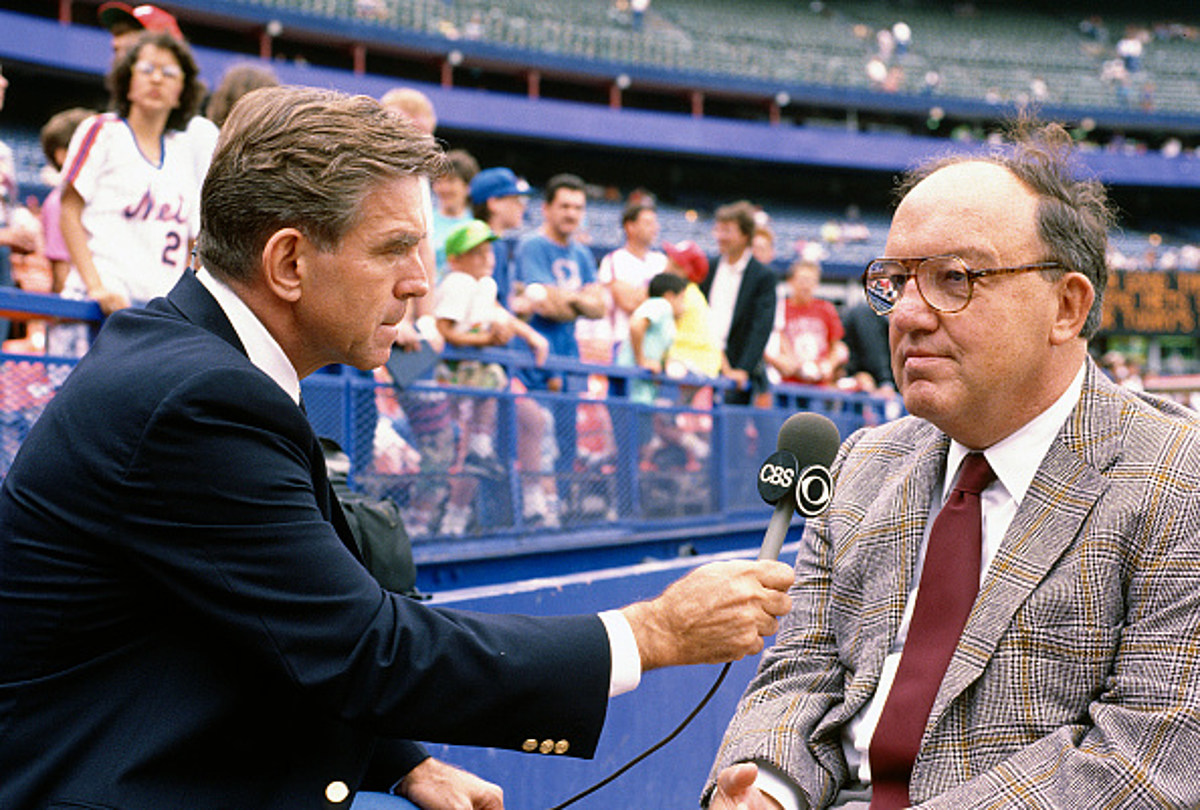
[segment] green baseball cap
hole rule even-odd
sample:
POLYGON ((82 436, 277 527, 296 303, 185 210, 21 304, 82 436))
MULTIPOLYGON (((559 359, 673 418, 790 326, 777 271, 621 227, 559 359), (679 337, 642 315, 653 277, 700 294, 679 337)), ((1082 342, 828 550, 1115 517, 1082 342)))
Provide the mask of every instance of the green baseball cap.
POLYGON ((485 222, 478 220, 471 220, 452 231, 447 237, 444 244, 445 255, 449 257, 455 257, 467 252, 484 243, 496 240, 498 237, 485 222))

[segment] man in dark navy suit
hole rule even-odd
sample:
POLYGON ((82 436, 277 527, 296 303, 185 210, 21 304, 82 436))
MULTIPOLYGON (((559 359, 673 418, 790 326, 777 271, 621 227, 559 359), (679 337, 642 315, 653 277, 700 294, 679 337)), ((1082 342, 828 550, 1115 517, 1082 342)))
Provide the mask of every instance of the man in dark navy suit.
POLYGON ((368 99, 300 88, 269 88, 244 97, 226 123, 202 196, 201 271, 186 273, 167 298, 114 315, 29 436, 0 489, 0 808, 53 808, 297 810, 345 805, 358 789, 394 789, 427 810, 501 807, 500 788, 428 757, 415 739, 587 757, 594 752, 609 695, 634 687, 642 671, 662 666, 730 660, 756 652, 788 605, 789 567, 776 563, 730 563, 701 567, 652 600, 601 614, 558 618, 491 616, 431 608, 381 589, 362 566, 325 474, 320 448, 299 404, 299 379, 330 362, 370 368, 385 362, 408 300, 429 292, 417 246, 425 232, 417 178, 440 170, 443 157, 433 141, 368 99))
POLYGON ((710 303, 713 327, 723 351, 721 374, 737 384, 724 393, 724 402, 732 404, 750 404, 757 393, 766 390, 768 383, 765 371, 763 354, 774 324, 777 280, 773 272, 753 256, 751 242, 755 228, 755 207, 745 200, 719 207, 714 216, 713 234, 719 251, 710 261, 710 271, 699 287, 710 303))

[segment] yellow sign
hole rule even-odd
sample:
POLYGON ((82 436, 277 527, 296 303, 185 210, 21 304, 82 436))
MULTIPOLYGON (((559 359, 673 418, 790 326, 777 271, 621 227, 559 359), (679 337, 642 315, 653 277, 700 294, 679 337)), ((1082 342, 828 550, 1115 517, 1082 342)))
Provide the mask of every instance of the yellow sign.
POLYGON ((1200 273, 1185 273, 1170 271, 1111 271, 1104 298, 1101 331, 1110 333, 1159 335, 1168 334, 1195 334, 1200 323, 1200 273))

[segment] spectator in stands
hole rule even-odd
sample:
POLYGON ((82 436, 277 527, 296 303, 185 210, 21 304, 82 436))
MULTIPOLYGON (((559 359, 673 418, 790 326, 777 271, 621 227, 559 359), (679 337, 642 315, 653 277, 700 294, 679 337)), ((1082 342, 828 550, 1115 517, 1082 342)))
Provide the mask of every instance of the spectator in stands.
MULTIPOLYGON (((617 353, 616 365, 644 369, 659 375, 665 371, 668 353, 675 339, 677 322, 683 314, 685 306, 684 292, 689 282, 674 273, 663 272, 652 278, 648 286, 648 296, 631 314, 629 326, 630 333, 629 340, 623 343, 617 353)), ((656 399, 659 386, 652 380, 634 379, 629 398, 634 402, 651 403, 656 399)))
MULTIPOLYGON (((110 31, 114 65, 146 31, 166 34, 181 42, 187 43, 175 17, 157 6, 143 4, 133 7, 121 2, 107 2, 98 7, 99 22, 110 31)), ((202 179, 207 171, 209 157, 215 147, 219 132, 218 127, 202 115, 195 114, 187 122, 185 133, 187 138, 193 141, 192 151, 196 158, 196 172, 202 179)), ((201 81, 200 87, 202 97, 206 89, 201 81)))
POLYGON ((853 387, 864 392, 885 394, 894 391, 888 340, 887 320, 877 316, 865 301, 860 301, 845 311, 842 317, 845 332, 844 339, 848 354, 844 375, 854 381, 853 387))
POLYGON ((788 567, 768 561, 716 563, 684 577, 660 596, 610 613, 550 618, 484 615, 433 607, 382 589, 367 570, 327 479, 322 452, 300 402, 300 380, 330 361, 370 368, 388 359, 395 324, 410 299, 428 292, 416 245, 425 228, 415 175, 440 169, 440 149, 369 99, 303 88, 263 88, 236 104, 204 188, 201 270, 185 273, 167 299, 110 317, 94 347, 33 427, 0 488, 0 561, 0 807, 283 808, 342 806, 367 787, 401 793, 425 810, 501 807, 499 788, 430 758, 416 739, 588 757, 595 751, 609 697, 635 687, 642 672, 665 666, 733 660, 757 651, 787 606, 788 567))
POLYGON ((655 248, 659 232, 658 215, 652 203, 633 203, 626 206, 622 214, 621 222, 625 237, 624 245, 604 257, 600 262, 598 276, 600 282, 606 289, 611 300, 608 321, 612 351, 619 352, 629 337, 629 320, 632 312, 646 300, 649 281, 664 270, 667 262, 666 255, 655 248))
POLYGON ((113 58, 114 63, 122 58, 129 48, 147 31, 165 33, 181 41, 185 39, 175 17, 157 6, 145 4, 134 7, 122 2, 104 2, 98 9, 99 22, 110 32, 113 58))
POLYGON ((766 267, 771 268, 776 256, 775 237, 771 228, 765 224, 757 224, 751 240, 751 249, 753 257, 766 267))
MULTIPOLYGON (((12 286, 11 250, 15 249, 22 252, 34 251, 38 245, 38 233, 15 222, 14 215, 18 205, 18 192, 13 151, 4 142, 0 140, 0 287, 12 286)), ((0 67, 0 110, 3 109, 8 82, 0 67)), ((10 325, 8 319, 0 319, 0 343, 7 339, 10 325)))
POLYGON ((436 264, 435 284, 440 282, 446 272, 444 243, 449 233, 474 219, 468 194, 469 184, 479 171, 479 164, 470 153, 461 149, 447 151, 448 171, 432 180, 432 190, 436 200, 431 227, 436 264))
POLYGON ((629 5, 631 17, 631 25, 634 31, 641 31, 644 24, 644 19, 649 8, 651 0, 629 0, 629 5))
MULTIPOLYGON (((517 285, 513 308, 515 315, 529 316, 531 325, 550 341, 551 355, 578 360, 579 352, 575 334, 575 321, 579 318, 600 318, 606 314, 603 289, 598 282, 596 264, 592 252, 574 238, 586 211, 586 194, 583 181, 575 175, 559 174, 549 179, 544 193, 542 228, 520 241, 515 258, 513 282, 517 285)), ((546 373, 522 375, 528 388, 536 390, 561 390, 562 378, 546 373)))
MULTIPOLYGON (((550 178, 545 189, 542 207, 543 223, 539 230, 521 240, 514 259, 512 309, 518 316, 529 318, 530 325, 549 340, 551 355, 578 360, 580 356, 574 325, 578 318, 600 318, 606 314, 603 289, 597 281, 595 261, 592 252, 574 238, 586 211, 586 192, 582 179, 572 174, 559 174, 550 178)), ((557 484, 552 468, 561 441, 555 434, 555 415, 542 407, 541 433, 543 450, 538 467, 523 469, 523 512, 526 519, 552 527, 560 524, 557 484)), ((562 377, 539 369, 522 369, 518 377, 527 390, 563 390, 562 377)), ((564 425, 563 440, 572 436, 571 425, 564 425)))
MULTIPOLYGON (((50 264, 52 280, 51 291, 68 298, 81 299, 86 298, 86 288, 80 276, 74 269, 60 225, 62 187, 59 182, 72 137, 81 123, 93 115, 94 111, 83 108, 73 108, 57 113, 41 128, 40 141, 43 152, 54 173, 54 186, 43 201, 41 211, 45 256, 50 264)), ((48 355, 64 357, 81 357, 88 348, 88 326, 81 323, 56 323, 48 327, 46 349, 48 355)))
MULTIPOLYGON (((526 343, 540 366, 549 354, 549 343, 525 322, 511 315, 498 302, 492 271, 495 263, 491 245, 498 236, 482 221, 472 220, 451 232, 445 242, 448 271, 437 289, 434 317, 447 345, 465 347, 505 346, 514 335, 526 343)), ((455 411, 460 434, 453 473, 459 473, 451 482, 449 497, 441 519, 439 534, 457 536, 464 534, 472 516, 472 506, 479 480, 462 472, 498 473, 502 471, 495 450, 497 399, 466 395, 457 398, 455 411)), ((437 377, 441 383, 500 391, 508 386, 508 377, 501 365, 474 360, 446 361, 440 364, 437 377)), ((518 452, 528 464, 538 461, 540 436, 530 437, 520 430, 518 437, 518 452)), ((526 398, 520 398, 517 405, 518 410, 538 407, 526 398)), ((519 423, 526 421, 518 414, 519 423)))
POLYGON ((714 334, 723 351, 722 374, 738 385, 725 393, 725 402, 733 404, 749 404, 756 393, 767 390, 763 353, 772 329, 772 321, 776 306, 775 275, 751 255, 750 244, 755 225, 755 207, 745 200, 717 208, 713 230, 719 253, 710 259, 710 272, 700 286, 710 304, 714 334))
POLYGON ((1126 30, 1125 36, 1116 43, 1116 52, 1122 61, 1124 68, 1131 76, 1140 73, 1142 69, 1143 41, 1146 35, 1144 30, 1130 25, 1126 30))
POLYGON ((1110 350, 1103 355, 1100 361, 1100 366, 1112 380, 1122 387, 1137 391, 1144 391, 1144 385, 1138 364, 1136 360, 1117 350, 1110 350))
POLYGON ((506 167, 494 167, 480 171, 472 180, 468 189, 475 218, 485 222, 497 236, 497 240, 492 243, 495 256, 495 269, 493 274, 497 287, 498 301, 508 302, 511 291, 511 262, 517 242, 515 234, 523 225, 529 196, 533 191, 528 183, 506 167))
POLYGON ((170 34, 147 32, 115 63, 108 76, 114 112, 94 116, 78 128, 71 143, 63 185, 61 226, 72 260, 90 295, 106 313, 165 294, 189 264, 191 245, 199 229, 198 195, 211 154, 200 140, 188 136, 185 131, 201 100, 202 88, 197 78, 198 69, 187 44, 170 34))
POLYGON ((769 347, 764 356, 767 364, 777 372, 783 382, 816 385, 830 385, 837 380, 849 353, 843 340, 844 330, 834 305, 816 296, 822 271, 818 263, 800 259, 790 265, 786 279, 789 293, 776 317, 775 348, 769 347))
POLYGON ((937 161, 908 176, 887 239, 884 255, 863 276, 869 302, 888 317, 894 374, 910 416, 855 433, 842 447, 831 471, 837 483, 827 512, 807 522, 796 561, 793 607, 728 728, 704 800, 711 810, 777 806, 861 808, 1107 807, 1111 810, 1200 806, 1200 783, 1194 777, 1200 741, 1193 708, 1200 704, 1200 646, 1192 643, 1200 623, 1200 499, 1200 419, 1181 405, 1116 386, 1089 360, 1088 341, 1100 325, 1106 275, 1105 242, 1114 218, 1099 182, 1075 178, 1068 133, 1057 127, 1020 133, 1016 148, 937 161))
POLYGON ((676 335, 667 356, 668 367, 701 377, 717 377, 721 370, 722 354, 713 334, 710 306, 698 286, 708 274, 708 259, 698 245, 688 240, 676 244, 664 243, 663 248, 668 258, 666 272, 674 273, 688 282, 683 294, 685 309, 676 322, 676 335))
POLYGON ((279 81, 274 71, 267 67, 254 63, 234 64, 226 70, 219 84, 209 97, 205 108, 206 116, 217 128, 223 124, 235 102, 248 92, 259 88, 279 85, 279 81))
POLYGON ((912 44, 912 34, 910 26, 903 21, 897 21, 892 26, 891 31, 894 41, 894 56, 899 59, 904 57, 908 52, 912 44))

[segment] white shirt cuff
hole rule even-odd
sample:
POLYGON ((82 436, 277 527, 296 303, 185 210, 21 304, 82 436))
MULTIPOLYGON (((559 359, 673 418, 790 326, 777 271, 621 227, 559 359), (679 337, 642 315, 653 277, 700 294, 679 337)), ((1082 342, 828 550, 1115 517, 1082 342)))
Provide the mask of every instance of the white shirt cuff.
POLYGON ((605 627, 609 639, 611 655, 611 666, 609 698, 634 690, 640 684, 641 672, 640 655, 632 629, 624 615, 619 610, 603 611, 598 614, 605 627))
POLYGON ((780 771, 770 764, 758 762, 758 775, 755 782, 755 787, 778 802, 786 810, 800 810, 801 804, 801 789, 780 771))

